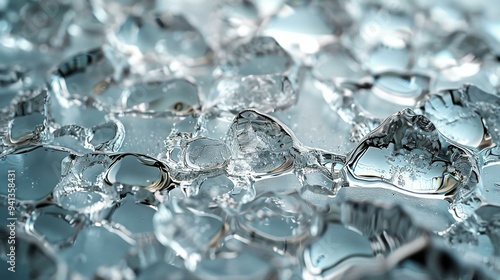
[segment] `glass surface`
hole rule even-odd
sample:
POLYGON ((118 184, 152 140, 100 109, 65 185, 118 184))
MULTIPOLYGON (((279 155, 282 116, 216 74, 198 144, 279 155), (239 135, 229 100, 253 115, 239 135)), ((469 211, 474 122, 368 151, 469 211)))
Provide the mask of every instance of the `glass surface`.
POLYGON ((0 279, 125 279, 496 279, 500 270, 500 8, 491 1, 291 0, 146 0, 0 0, 0 279))

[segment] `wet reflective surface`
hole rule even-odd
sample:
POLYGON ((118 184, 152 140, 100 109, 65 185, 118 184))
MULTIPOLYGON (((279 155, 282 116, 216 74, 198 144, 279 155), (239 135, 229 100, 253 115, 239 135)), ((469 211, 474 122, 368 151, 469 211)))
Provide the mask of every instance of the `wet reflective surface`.
POLYGON ((0 1, 0 254, 0 279, 403 279, 496 279, 500 269, 500 61, 500 10, 490 1, 404 1, 188 0, 184 1, 90 0, 0 1))

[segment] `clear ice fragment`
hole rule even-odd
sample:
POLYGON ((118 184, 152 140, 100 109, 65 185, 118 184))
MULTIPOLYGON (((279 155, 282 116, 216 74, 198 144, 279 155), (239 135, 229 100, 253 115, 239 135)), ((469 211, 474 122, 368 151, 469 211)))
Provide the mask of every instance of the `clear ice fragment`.
POLYGON ((310 168, 305 170, 301 170, 297 175, 301 183, 300 187, 297 188, 297 192, 300 194, 301 198, 313 205, 320 211, 329 211, 329 206, 330 200, 335 196, 334 187, 334 182, 332 176, 323 170, 310 168))
POLYGON ((177 14, 171 14, 167 12, 150 12, 145 13, 141 16, 129 15, 116 34, 111 32, 108 38, 109 42, 119 51, 123 51, 133 54, 138 51, 144 55, 152 55, 157 59, 168 63, 174 61, 178 61, 188 66, 198 65, 207 63, 210 59, 211 55, 211 49, 207 44, 202 34, 194 27, 189 22, 183 15, 177 14))
POLYGON ((152 222, 153 216, 156 212, 153 207, 142 202, 131 195, 127 195, 127 196, 118 202, 115 209, 114 209, 110 220, 113 222, 125 227, 125 229, 133 234, 150 233, 154 231, 152 222))
POLYGON ((290 52, 299 57, 316 53, 322 46, 338 39, 342 32, 344 27, 349 24, 350 19, 346 12, 342 3, 331 1, 321 1, 313 0, 311 1, 285 1, 285 5, 281 9, 265 28, 260 32, 264 35, 273 37, 290 52))
POLYGON ((498 179, 497 173, 500 169, 500 153, 497 147, 494 147, 485 149, 479 154, 481 163, 480 167, 481 175, 478 183, 474 189, 470 192, 462 193, 454 200, 451 208, 453 211, 452 213, 457 216, 457 220, 462 221, 465 226, 476 231, 483 226, 477 227, 476 222, 484 220, 484 223, 494 220, 500 206, 500 197, 498 189, 500 182, 498 179), (464 222, 465 218, 471 220, 472 222, 464 222))
MULTIPOLYGON (((494 126, 495 124, 490 121, 491 113, 486 110, 481 110, 481 106, 471 101, 471 94, 483 94, 487 96, 490 94, 483 93, 473 86, 466 86, 461 88, 441 91, 432 94, 425 101, 421 107, 423 114, 429 118, 440 132, 448 138, 464 146, 481 149, 488 146, 492 145, 492 140, 489 131, 486 127, 487 123, 494 126)), ((497 100, 496 96, 490 95, 491 101, 497 100)), ((494 139, 500 139, 494 134, 495 129, 492 130, 494 139)))
POLYGON ((82 230, 78 235, 72 246, 60 251, 59 255, 65 260, 75 277, 93 277, 98 273, 100 268, 110 267, 114 265, 118 265, 124 258, 129 249, 132 247, 131 241, 123 239, 115 230, 100 226, 91 226, 82 230))
POLYGON ((98 184, 93 185, 86 182, 79 183, 63 180, 54 189, 53 195, 54 197, 54 201, 63 208, 68 210, 77 211, 87 214, 95 213, 111 207, 117 199, 116 192, 111 187, 98 184))
POLYGON ((26 75, 25 71, 21 66, 17 65, 0 65, 0 85, 2 92, 8 89, 17 89, 21 88, 26 79, 26 75))
POLYGON ((39 47, 48 46, 58 48, 64 47, 67 43, 67 29, 75 15, 70 1, 62 0, 44 0, 40 1, 31 0, 27 1, 9 1, 1 8, 0 13, 5 14, 5 21, 2 19, 4 33, 0 35, 0 43, 12 47, 17 47, 28 50, 39 47))
MULTIPOLYGON (((91 128, 86 128, 75 125, 68 125, 57 128, 53 133, 54 141, 51 143, 60 146, 65 146, 63 143, 59 142, 59 138, 67 136, 75 138, 81 146, 92 151, 104 151, 117 152, 121 147, 125 134, 123 125, 118 120, 113 120, 106 123, 95 126, 91 128)), ((71 145, 70 149, 79 149, 71 145)))
POLYGON ((342 37, 344 43, 349 45, 357 57, 362 57, 363 54, 382 43, 391 46, 401 48, 410 44, 415 37, 417 32, 416 17, 415 9, 412 4, 406 3, 399 3, 395 4, 381 1, 356 1, 350 5, 346 5, 346 10, 356 23, 348 30, 349 35, 342 37))
POLYGON ((238 173, 242 174, 245 172, 257 175, 276 174, 289 170, 293 167, 293 155, 297 147, 294 141, 294 137, 289 130, 276 119, 253 110, 243 110, 235 118, 228 133, 226 141, 231 150, 231 161, 228 169, 230 173, 238 173))
POLYGON ((235 279, 264 279, 268 280, 276 278, 277 272, 265 259, 254 253, 250 252, 244 252, 237 255, 218 256, 218 258, 211 260, 209 259, 200 261, 194 270, 194 274, 203 279, 222 279, 226 280, 235 279))
POLYGON ((462 189, 466 193, 477 183, 478 177, 477 162, 471 152, 446 140, 429 119, 422 115, 418 115, 408 108, 388 118, 379 128, 373 131, 360 143, 356 149, 349 154, 345 168, 346 175, 356 178, 351 185, 380 187, 387 183, 398 191, 410 194, 427 195, 431 197, 443 197, 452 196, 462 189))
POLYGON ((372 250, 370 241, 358 232, 347 228, 340 224, 334 223, 328 223, 325 230, 319 238, 312 243, 305 249, 304 254, 305 267, 308 274, 326 277, 339 264, 348 260, 357 261, 363 258, 371 259, 374 255, 372 250))
POLYGON ((83 216, 76 212, 68 211, 55 205, 50 205, 45 207, 39 208, 32 212, 25 224, 26 231, 36 237, 47 241, 56 248, 59 248, 71 244, 78 232, 83 226, 85 219, 83 216))
POLYGON ((271 37, 256 37, 246 43, 238 45, 228 55, 216 71, 216 81, 212 87, 208 102, 209 106, 214 106, 218 109, 235 113, 244 109, 251 108, 264 112, 268 112, 287 108, 295 104, 297 100, 297 93, 300 87, 302 76, 300 67, 288 53, 271 37))
POLYGON ((294 196, 282 195, 270 192, 262 195, 258 197, 250 203, 244 205, 238 218, 238 224, 249 232, 266 240, 277 241, 285 241, 289 243, 299 242, 304 239, 317 235, 320 230, 320 219, 312 208, 299 198, 294 196))
POLYGON ((356 202, 348 201, 341 204, 340 208, 341 210, 341 223, 348 228, 355 229, 369 240, 371 244, 371 248, 374 254, 380 254, 387 255, 391 252, 395 251, 402 246, 415 240, 423 236, 428 236, 427 232, 414 224, 410 216, 403 211, 401 207, 397 206, 382 206, 370 203, 356 202))
POLYGON ((121 76, 122 70, 113 66, 112 59, 107 56, 103 49, 99 48, 90 52, 77 55, 59 66, 58 70, 53 73, 50 79, 51 90, 65 109, 74 105, 87 107, 120 114, 119 119, 124 112, 134 117, 138 116, 148 118, 164 116, 170 117, 191 115, 201 109, 199 88, 190 78, 167 78, 163 77, 136 81, 121 76))
POLYGON ((162 279, 167 280, 181 280, 194 278, 194 276, 190 274, 187 270, 174 266, 164 262, 159 262, 152 265, 146 270, 139 274, 137 278, 139 280, 158 280, 162 279))
POLYGON ((118 24, 124 21, 126 16, 132 12, 143 13, 152 10, 155 6, 155 0, 90 0, 90 1, 94 15, 98 20, 104 23, 112 25, 118 24))
POLYGON ((87 214, 95 214, 107 209, 111 208, 118 199, 118 194, 115 188, 109 185, 104 183, 104 172, 106 167, 109 166, 112 160, 108 156, 101 154, 88 154, 81 156, 70 155, 62 161, 62 175, 61 179, 53 191, 53 198, 55 203, 63 208, 68 210, 81 212, 87 214))
MULTIPOLYGON (((37 147, 31 147, 31 148, 7 155, 0 160, 1 169, 5 171, 2 178, 7 182, 7 170, 13 170, 17 173, 16 180, 17 189, 16 190, 16 198, 20 200, 25 200, 38 201, 48 196, 53 191, 62 175, 61 168, 61 161, 70 154, 66 151, 51 148, 37 147)), ((4 188, 0 193, 7 193, 7 188, 4 188)))
POLYGON ((200 95, 198 87, 192 80, 176 78, 163 81, 153 81, 135 84, 131 87, 126 89, 122 97, 122 102, 123 110, 129 113, 143 114, 150 117, 154 116, 158 117, 164 115, 188 115, 200 110, 201 105, 200 100, 200 95))
POLYGON ((224 143, 217 140, 206 138, 196 138, 187 142, 187 147, 184 152, 185 154, 184 159, 186 164, 192 168, 205 170, 210 169, 221 167, 227 164, 230 157, 230 152, 228 147, 224 143))
POLYGON ((477 73, 484 59, 486 59, 490 50, 488 46, 483 39, 473 34, 468 34, 467 32, 459 31, 449 34, 445 40, 445 44, 441 43, 430 50, 432 54, 429 58, 431 65, 441 70, 441 74, 453 80, 471 76, 477 73))
POLYGON ((306 75, 302 89, 299 93, 300 101, 294 106, 286 110, 274 112, 271 115, 277 118, 292 130, 299 141, 305 146, 328 151, 346 154, 354 147, 354 143, 349 139, 349 133, 351 129, 351 125, 343 121, 338 114, 332 112, 330 106, 326 103, 321 91, 314 85, 314 79, 310 75, 306 75))
POLYGON ((296 190, 301 188, 301 183, 295 174, 291 173, 286 173, 279 176, 275 176, 255 181, 254 187, 256 192, 256 195, 260 195, 267 192, 272 191, 276 193, 289 194, 296 192, 296 190))
POLYGON ((212 208, 219 207, 233 215, 238 212, 240 205, 252 201, 255 197, 255 191, 251 181, 247 178, 235 177, 228 176, 224 174, 220 175, 216 173, 212 175, 199 175, 191 184, 186 191, 188 195, 199 201, 199 203, 205 203, 208 208, 212 208))
POLYGON ((148 279, 160 279, 157 270, 162 271, 163 270, 154 268, 163 264, 167 268, 163 271, 173 270, 172 272, 177 270, 181 271, 183 270, 174 267, 169 263, 173 263, 176 258, 175 252, 161 244, 153 234, 146 234, 136 239, 137 241, 133 248, 129 251, 126 257, 127 266, 134 271, 136 276, 142 279, 148 275, 156 275, 157 277, 148 279))
POLYGON ((219 173, 228 165, 231 154, 228 146, 221 140, 214 139, 203 137, 193 137, 193 134, 173 130, 165 142, 166 149, 160 153, 159 158, 165 161, 170 168, 172 178, 176 180, 192 180, 202 172, 219 173))
POLYGON ((414 57, 413 51, 410 47, 406 46, 402 47, 397 46, 393 46, 385 44, 380 44, 364 56, 360 58, 362 62, 363 61, 367 61, 364 66, 372 73, 391 72, 404 72, 410 70, 413 63, 414 57))
POLYGON ((153 219, 156 238, 163 244, 171 248, 189 263, 197 261, 209 251, 210 247, 214 246, 224 230, 224 223, 218 216, 207 214, 200 214, 187 212, 185 213, 178 213, 174 212, 162 203, 153 219))
MULTIPOLYGON (((283 0, 273 1, 247 0, 219 0, 201 3, 189 0, 187 1, 177 1, 178 7, 174 8, 176 11, 181 12, 202 32, 210 46, 219 53, 227 48, 228 44, 249 39, 256 35, 261 27, 283 6, 283 0)), ((172 9, 173 5, 165 5, 167 8, 172 9)))
POLYGON ((36 90, 34 91, 28 91, 15 99, 9 111, 7 116, 2 117, 0 121, 7 122, 2 124, 2 128, 0 128, 0 135, 4 134, 2 144, 6 146, 14 146, 45 143, 49 142, 51 139, 51 135, 49 131, 49 126, 48 119, 50 118, 48 110, 49 94, 44 90, 36 90), (9 121, 8 115, 11 119, 9 121))
POLYGON ((116 118, 124 125, 126 133, 120 152, 127 152, 147 155, 157 157, 165 148, 165 141, 171 133, 174 128, 180 129, 179 127, 183 120, 187 121, 182 129, 182 131, 191 132, 195 126, 195 122, 191 123, 192 117, 188 116, 184 118, 179 117, 171 118, 140 118, 135 116, 127 115, 116 118))
MULTIPOLYGON (((486 92, 473 85, 466 85, 452 91, 451 94, 456 102, 463 105, 470 110, 474 110, 475 113, 479 115, 486 131, 485 133, 491 137, 492 142, 496 144, 500 143, 500 129, 498 120, 500 99, 498 95, 486 92)), ((469 128, 471 132, 475 131, 469 128)), ((483 136, 484 138, 488 138, 488 136, 483 136)), ((480 145, 481 148, 484 145, 480 145)))
POLYGON ((116 108, 123 92, 123 87, 119 84, 121 77, 120 70, 116 69, 111 60, 107 55, 102 47, 90 51, 77 54, 58 65, 56 70, 52 73, 49 79, 50 90, 64 107, 68 107, 74 105, 101 108, 103 105, 111 108, 116 108))
POLYGON ((445 248, 438 243, 427 237, 420 237, 399 250, 392 253, 388 258, 375 261, 369 263, 355 264, 344 270, 338 271, 337 277, 349 279, 426 279, 459 279, 465 277, 469 277, 472 279, 494 279, 495 277, 476 264, 472 263, 468 260, 462 258, 454 252, 445 248))
POLYGON ((318 80, 316 84, 322 92, 326 101, 334 111, 338 113, 343 120, 348 123, 353 125, 351 132, 351 140, 358 141, 369 132, 379 125, 386 116, 393 114, 408 107, 414 107, 421 100, 425 97, 429 90, 430 84, 430 79, 427 75, 414 74, 410 73, 406 74, 394 72, 384 72, 359 81, 355 83, 343 83, 337 86, 334 82, 325 80, 325 81, 318 80))
POLYGON ((7 270, 11 267, 8 263, 7 254, 11 253, 11 247, 8 242, 10 234, 4 227, 0 231, 0 239, 2 242, 0 249, 3 253, 1 258, 2 260, 0 267, 3 271, 1 276, 6 277, 10 277, 14 274, 16 279, 34 279, 38 280, 47 279, 66 279, 69 274, 68 267, 62 260, 57 252, 53 249, 45 245, 43 242, 20 231, 16 232, 16 242, 14 246, 15 260, 14 272, 7 270))
POLYGON ((365 72, 362 68, 362 66, 353 55, 349 49, 337 42, 329 44, 321 48, 316 55, 315 62, 312 70, 312 74, 318 81, 332 81, 335 85, 339 85, 345 82, 355 82, 362 78, 365 74, 365 72))
POLYGON ((125 132, 123 125, 118 121, 115 120, 93 127, 90 129, 91 134, 89 142, 93 146, 95 150, 102 151, 117 151, 121 146, 123 142, 125 132))
POLYGON ((341 202, 346 200, 360 202, 372 201, 377 203, 391 205, 395 204, 400 205, 405 212, 410 216, 414 224, 418 226, 434 232, 440 232, 447 229, 451 225, 456 224, 456 217, 450 213, 450 202, 445 200, 431 199, 421 196, 409 195, 389 189, 379 188, 342 188, 332 200, 332 203, 341 202))

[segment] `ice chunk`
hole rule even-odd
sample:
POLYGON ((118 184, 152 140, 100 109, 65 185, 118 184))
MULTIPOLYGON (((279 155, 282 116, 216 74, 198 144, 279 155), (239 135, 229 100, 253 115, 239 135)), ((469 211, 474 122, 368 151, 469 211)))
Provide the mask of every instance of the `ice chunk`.
POLYGON ((385 183, 396 188, 395 190, 410 194, 441 198, 452 196, 462 189, 467 193, 477 182, 479 174, 476 159, 471 152, 446 140, 429 119, 422 115, 417 115, 411 109, 406 109, 390 117, 378 128, 368 135, 348 157, 346 166, 344 170, 348 176, 353 176, 352 186, 385 186, 376 182, 385 183))
POLYGON ((272 37, 256 37, 247 43, 238 45, 228 55, 216 71, 218 77, 213 86, 209 97, 208 106, 214 106, 218 109, 235 113, 244 109, 251 108, 266 112, 288 108, 296 103, 302 77, 300 67, 294 60, 272 37))
POLYGON ((241 174, 248 172, 257 175, 262 175, 285 172, 293 167, 293 156, 298 147, 294 137, 289 130, 276 119, 253 110, 243 110, 235 118, 228 133, 226 141, 231 150, 231 161, 229 167, 230 173, 241 174))

